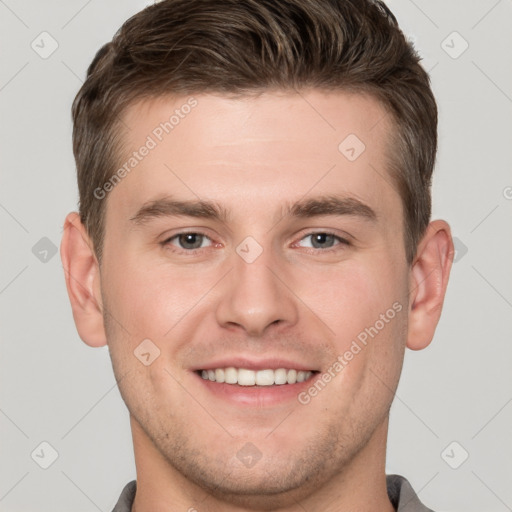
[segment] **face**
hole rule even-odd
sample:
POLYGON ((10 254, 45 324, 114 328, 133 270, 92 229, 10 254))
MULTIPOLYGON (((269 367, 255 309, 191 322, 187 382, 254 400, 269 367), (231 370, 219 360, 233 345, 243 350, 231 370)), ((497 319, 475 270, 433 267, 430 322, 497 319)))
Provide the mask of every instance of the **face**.
POLYGON ((123 179, 108 193, 101 285, 108 343, 119 388, 131 414, 136 448, 149 439, 169 468, 216 495, 235 497, 251 493, 301 496, 360 460, 383 452, 388 409, 399 378, 406 338, 408 299, 408 269, 405 259, 401 200, 386 172, 390 121, 376 100, 358 94, 310 92, 301 94, 271 93, 237 99, 211 95, 159 99, 133 105, 124 116, 128 130, 120 167, 134 157, 123 179))

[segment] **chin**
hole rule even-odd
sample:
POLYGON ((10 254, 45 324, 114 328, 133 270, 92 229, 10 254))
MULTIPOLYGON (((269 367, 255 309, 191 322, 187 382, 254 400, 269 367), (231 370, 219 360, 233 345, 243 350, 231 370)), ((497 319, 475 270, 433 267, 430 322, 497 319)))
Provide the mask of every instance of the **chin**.
POLYGON ((261 467, 248 469, 244 468, 224 466, 222 472, 210 469, 188 477, 210 494, 218 499, 236 506, 258 510, 273 510, 277 508, 293 506, 299 501, 304 499, 318 489, 321 480, 317 470, 315 479, 304 472, 305 468, 311 471, 302 460, 300 464, 283 461, 278 462, 280 467, 276 467, 276 463, 261 459, 258 463, 261 467), (295 467, 289 468, 292 463, 295 467))

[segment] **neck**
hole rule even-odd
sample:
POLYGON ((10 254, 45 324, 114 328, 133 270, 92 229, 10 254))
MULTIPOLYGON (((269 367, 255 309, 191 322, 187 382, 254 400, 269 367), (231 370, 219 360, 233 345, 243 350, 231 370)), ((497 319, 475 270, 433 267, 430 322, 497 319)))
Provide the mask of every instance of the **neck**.
POLYGON ((370 440, 355 456, 350 462, 323 484, 305 495, 298 490, 292 491, 285 496, 273 496, 271 502, 281 505, 269 507, 268 497, 248 497, 243 506, 231 500, 212 495, 188 479, 169 463, 157 449, 135 419, 130 417, 133 438, 137 476, 137 489, 132 512, 172 512, 176 511, 203 512, 253 512, 267 510, 278 512, 297 512, 305 510, 309 512, 342 512, 346 511, 369 512, 377 510, 384 512, 395 512, 387 494, 385 468, 385 456, 388 422, 387 418, 375 431, 370 440))

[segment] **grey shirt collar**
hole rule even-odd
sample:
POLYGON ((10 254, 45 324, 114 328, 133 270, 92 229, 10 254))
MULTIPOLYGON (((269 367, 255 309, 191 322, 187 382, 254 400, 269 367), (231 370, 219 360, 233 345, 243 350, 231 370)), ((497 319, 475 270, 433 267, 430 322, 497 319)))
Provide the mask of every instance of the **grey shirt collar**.
MULTIPOLYGON (((387 475, 386 479, 387 483, 387 490, 390 500, 397 512, 434 512, 422 504, 407 479, 399 475, 387 475)), ((136 489, 136 482, 134 479, 125 486, 112 512, 131 512, 132 505, 135 497, 136 489)))

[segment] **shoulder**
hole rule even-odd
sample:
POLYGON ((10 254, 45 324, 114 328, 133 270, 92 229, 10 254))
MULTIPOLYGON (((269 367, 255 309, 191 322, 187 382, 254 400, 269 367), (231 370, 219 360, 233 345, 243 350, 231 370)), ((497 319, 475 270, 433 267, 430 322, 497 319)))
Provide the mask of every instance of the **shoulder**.
POLYGON ((130 512, 132 507, 133 502, 135 497, 136 487, 136 480, 134 480, 125 485, 117 502, 112 512, 130 512))
POLYGON ((435 512, 428 508, 422 504, 408 480, 402 476, 398 475, 387 475, 386 478, 388 495, 392 504, 397 512, 435 512))

